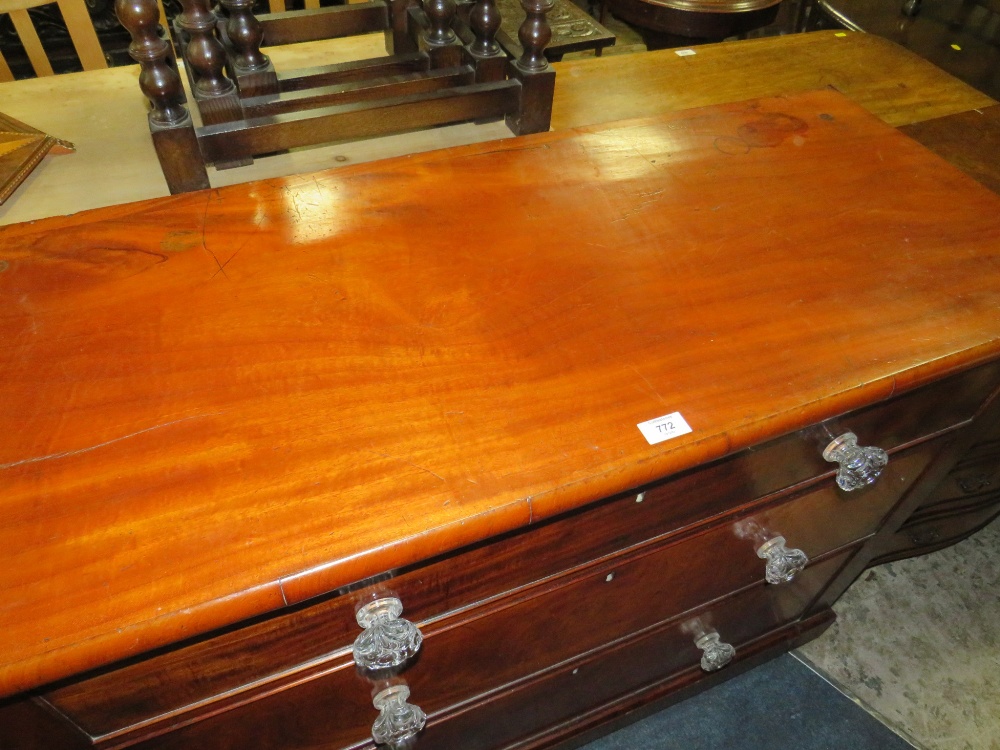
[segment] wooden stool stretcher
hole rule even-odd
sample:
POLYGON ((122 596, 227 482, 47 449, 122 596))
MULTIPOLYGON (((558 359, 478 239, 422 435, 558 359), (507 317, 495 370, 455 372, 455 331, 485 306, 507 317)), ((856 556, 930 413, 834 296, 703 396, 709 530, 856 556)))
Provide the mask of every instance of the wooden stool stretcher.
POLYGON ((555 75, 543 53, 552 33, 545 18, 553 0, 520 0, 526 16, 518 33, 517 58, 495 40, 502 21, 494 0, 423 0, 375 0, 362 4, 253 16, 250 0, 223 0, 220 16, 208 8, 207 0, 182 0, 183 12, 174 20, 173 37, 204 126, 196 127, 187 106, 184 88, 167 41, 157 33, 158 12, 155 0, 117 0, 116 11, 133 38, 129 53, 141 66, 140 87, 150 101, 149 124, 159 161, 172 194, 209 187, 206 164, 222 168, 251 164, 254 157, 305 146, 376 136, 465 121, 504 118, 514 135, 539 132, 549 129, 555 75), (261 47, 378 32, 384 32, 388 56, 279 74, 261 47))

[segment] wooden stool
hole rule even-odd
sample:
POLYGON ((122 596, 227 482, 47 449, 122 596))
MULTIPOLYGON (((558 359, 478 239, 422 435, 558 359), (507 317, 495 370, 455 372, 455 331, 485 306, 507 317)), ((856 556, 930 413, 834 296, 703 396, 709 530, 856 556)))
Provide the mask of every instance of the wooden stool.
POLYGON ((495 39, 502 22, 494 0, 455 3, 451 0, 378 0, 357 4, 253 16, 251 0, 222 0, 222 18, 209 9, 207 0, 182 0, 183 12, 174 20, 173 37, 185 64, 190 90, 204 125, 196 128, 187 107, 184 88, 170 54, 170 45, 157 34, 157 0, 116 0, 117 15, 131 35, 130 55, 143 67, 139 85, 152 105, 148 123, 171 194, 209 187, 206 164, 229 167, 250 164, 255 156, 340 140, 351 140, 464 121, 504 117, 515 135, 543 131, 549 128, 555 74, 543 54, 552 33, 545 18, 553 0, 520 0, 526 16, 517 34, 521 49, 515 60, 495 39), (388 56, 278 74, 260 47, 357 35, 377 31, 385 33, 388 56))

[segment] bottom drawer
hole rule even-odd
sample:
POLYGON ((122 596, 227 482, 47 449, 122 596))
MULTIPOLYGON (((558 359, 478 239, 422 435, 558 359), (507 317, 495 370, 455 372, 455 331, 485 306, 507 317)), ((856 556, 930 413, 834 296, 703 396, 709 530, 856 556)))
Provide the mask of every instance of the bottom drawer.
MULTIPOLYGON (((438 750, 511 750, 532 747, 544 747, 599 725, 625 712, 716 675, 721 679, 763 650, 783 643, 773 655, 802 643, 797 617, 806 605, 850 556, 850 552, 835 555, 809 567, 793 583, 781 586, 758 585, 670 623, 648 629, 596 651, 520 681, 471 704, 431 717, 414 747, 438 750), (718 632, 723 641, 736 647, 732 662, 715 673, 706 673, 700 666, 702 652, 693 644, 699 627, 718 632)), ((813 619, 822 622, 812 635, 818 635, 834 619, 828 609, 813 619)))
MULTIPOLYGON (((520 669, 512 652, 525 649, 503 647, 514 631, 510 613, 538 618, 558 636, 567 615, 543 596, 533 600, 530 612, 515 607, 429 633, 417 662, 404 673, 415 703, 429 710, 430 722, 416 743, 416 748, 499 748, 602 705, 636 689, 698 664, 701 654, 694 642, 698 629, 718 631, 722 638, 738 647, 796 619, 853 551, 848 549, 813 563, 790 584, 773 586, 761 583, 673 619, 586 650, 539 671, 520 669), (490 706, 532 686, 566 673, 567 665, 579 661, 581 670, 596 659, 601 663, 601 679, 580 678, 557 688, 543 700, 532 699, 517 709, 503 708, 498 723, 484 722, 469 734, 464 731, 447 741, 442 734, 474 704, 490 706), (496 674, 513 675, 498 683, 496 674), (496 686, 484 692, 479 686, 485 684, 496 686)), ((212 750, 253 747, 257 750, 289 750, 293 748, 354 748, 371 746, 370 728, 377 715, 370 699, 375 691, 403 680, 369 681, 347 664, 298 684, 287 685, 259 699, 142 743, 136 747, 212 750)), ((610 609, 593 609, 587 625, 596 630, 607 630, 618 614, 610 609)), ((632 604, 641 608, 645 603, 639 599, 632 604)))
POLYGON ((540 750, 544 748, 578 747, 582 743, 613 730, 632 719, 642 718, 650 709, 659 710, 801 645, 823 633, 835 620, 834 612, 827 607, 806 620, 791 623, 749 643, 741 644, 739 661, 719 673, 707 674, 696 665, 654 680, 630 692, 624 692, 600 703, 597 697, 601 686, 615 679, 622 672, 622 662, 646 662, 656 634, 630 644, 624 649, 603 654, 580 665, 568 665, 529 684, 519 686, 487 703, 471 705, 439 722, 432 722, 413 747, 438 750, 487 750, 540 750), (563 721, 553 722, 552 706, 557 696, 561 697, 566 717, 563 721), (538 717, 535 732, 522 733, 538 717), (488 739, 483 727, 490 727, 488 739))

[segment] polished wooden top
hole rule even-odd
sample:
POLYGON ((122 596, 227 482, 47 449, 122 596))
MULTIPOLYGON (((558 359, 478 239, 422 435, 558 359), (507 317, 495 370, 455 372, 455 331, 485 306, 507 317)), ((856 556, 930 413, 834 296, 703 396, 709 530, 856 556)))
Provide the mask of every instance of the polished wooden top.
POLYGON ((994 100, 899 46, 878 37, 861 33, 828 31, 731 42, 693 47, 694 55, 679 56, 672 50, 608 58, 590 58, 557 65, 557 83, 553 107, 552 128, 559 129, 760 97, 779 96, 831 86, 890 125, 899 126, 995 104, 994 100))
MULTIPOLYGON (((766 96, 773 96, 833 86, 886 122, 897 126, 992 105, 994 101, 906 50, 877 37, 854 33, 820 32, 696 47, 696 55, 680 57, 670 50, 555 63, 557 78, 552 128, 561 129, 766 96)), ((138 90, 138 66, 0 84, 3 112, 75 144, 78 151, 71 156, 50 157, 0 210, 0 225, 168 195, 147 129, 144 98, 138 90)), ((350 143, 343 143, 259 159, 252 167, 209 172, 213 187, 311 171, 467 143, 499 139, 511 135, 501 121, 479 125, 466 124, 350 143)), ((267 50, 279 70, 384 55, 382 34, 329 42, 294 45, 267 50)))
POLYGON ((0 403, 0 542, 7 563, 0 623, 0 692, 14 692, 273 609, 540 519, 722 455, 1000 354, 1000 198, 835 93, 825 92, 679 113, 658 119, 512 139, 0 228, 0 403), (694 431, 651 447, 635 425, 679 410, 694 431))

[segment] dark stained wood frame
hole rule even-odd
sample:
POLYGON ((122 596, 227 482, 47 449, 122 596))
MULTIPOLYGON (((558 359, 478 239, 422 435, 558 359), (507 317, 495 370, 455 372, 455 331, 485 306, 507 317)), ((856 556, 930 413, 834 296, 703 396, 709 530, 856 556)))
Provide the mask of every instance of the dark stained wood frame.
POLYGON ((501 20, 493 0, 374 0, 361 4, 253 16, 248 0, 223 0, 219 15, 210 9, 206 0, 185 0, 172 29, 173 46, 156 31, 156 0, 117 0, 116 11, 133 38, 129 53, 143 68, 139 86, 152 104, 148 125, 171 194, 210 187, 206 165, 227 168, 251 164, 253 158, 294 148, 377 136, 465 121, 504 118, 515 135, 549 130, 555 75, 543 54, 551 35, 546 18, 553 0, 521 0, 526 16, 519 33, 517 50, 503 48, 496 40, 501 20), (278 74, 260 47, 380 32, 385 33, 387 56, 278 74), (184 59, 190 95, 197 105, 203 125, 197 128, 186 106, 187 96, 175 63, 174 51, 184 59))

